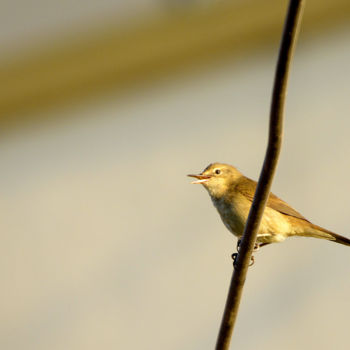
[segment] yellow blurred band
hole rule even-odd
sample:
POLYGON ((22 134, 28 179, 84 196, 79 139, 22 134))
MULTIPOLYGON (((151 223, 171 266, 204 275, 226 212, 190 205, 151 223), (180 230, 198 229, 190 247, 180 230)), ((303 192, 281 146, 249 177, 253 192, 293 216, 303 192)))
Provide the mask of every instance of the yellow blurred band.
MULTIPOLYGON (((266 0, 264 1, 221 1, 200 10, 195 7, 190 11, 155 18, 151 18, 129 28, 123 28, 110 26, 75 40, 50 43, 45 47, 29 53, 21 53, 17 56, 0 62, 0 79, 1 83, 0 102, 0 127, 9 126, 22 118, 22 114, 85 97, 111 89, 122 90, 137 83, 154 78, 162 74, 171 72, 229 55, 233 59, 247 54, 253 49, 261 48, 272 43, 277 46, 284 19, 287 1, 266 0)), ((350 14, 350 2, 346 0, 321 1, 309 0, 306 7, 303 33, 312 34, 349 20, 350 14)))

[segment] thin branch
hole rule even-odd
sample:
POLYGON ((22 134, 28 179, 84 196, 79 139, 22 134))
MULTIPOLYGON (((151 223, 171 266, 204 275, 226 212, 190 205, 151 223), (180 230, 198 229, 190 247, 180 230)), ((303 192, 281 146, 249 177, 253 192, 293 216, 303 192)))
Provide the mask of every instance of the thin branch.
POLYGON ((231 282, 216 346, 216 350, 228 349, 237 315, 248 268, 256 239, 258 230, 269 194, 274 174, 276 169, 281 147, 283 131, 283 116, 289 69, 300 24, 304 0, 291 0, 290 2, 281 43, 275 77, 270 114, 269 135, 268 145, 265 158, 253 202, 245 228, 231 282))

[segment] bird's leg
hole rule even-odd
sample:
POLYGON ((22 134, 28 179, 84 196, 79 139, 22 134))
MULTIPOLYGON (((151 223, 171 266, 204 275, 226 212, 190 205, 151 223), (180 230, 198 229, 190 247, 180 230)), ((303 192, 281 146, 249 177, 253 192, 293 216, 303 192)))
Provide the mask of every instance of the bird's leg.
MULTIPOLYGON (((235 267, 238 256, 239 250, 240 252, 241 239, 238 239, 236 249, 237 249, 237 253, 233 253, 231 256, 231 257, 233 260, 233 266, 235 267)), ((259 242, 254 244, 253 252, 255 252, 259 250, 260 246, 259 242)), ((255 261, 255 258, 252 254, 251 257, 251 261, 249 265, 250 266, 252 266, 253 265, 255 261)))
POLYGON ((235 268, 236 263, 238 255, 238 253, 233 253, 231 256, 231 257, 233 261, 233 267, 235 268))
MULTIPOLYGON (((264 244, 258 243, 256 242, 254 245, 253 252, 255 252, 259 250, 261 246, 265 245, 266 243, 265 244, 263 243, 264 244)), ((236 248, 237 250, 238 253, 240 251, 240 247, 242 240, 240 239, 238 239, 236 248)))
POLYGON ((266 242, 264 243, 260 243, 259 246, 260 248, 269 244, 271 244, 271 242, 266 242))
POLYGON ((259 251, 259 250, 261 246, 260 244, 256 242, 254 245, 253 252, 259 251))
POLYGON ((252 255, 251 256, 251 261, 249 265, 250 266, 252 266, 255 262, 255 258, 253 254, 255 252, 259 251, 260 247, 260 244, 256 242, 255 242, 252 255))
MULTIPOLYGON (((231 256, 233 260, 233 266, 235 269, 237 259, 238 257, 238 253, 233 253, 231 256)), ((249 266, 252 266, 255 262, 255 258, 252 254, 251 259, 249 266)))
POLYGON ((231 256, 231 257, 233 261, 233 267, 235 267, 238 255, 240 248, 241 243, 241 239, 238 239, 237 241, 236 250, 237 248, 237 253, 233 253, 231 256))
POLYGON ((239 252, 240 246, 242 241, 243 240, 239 239, 237 241, 237 247, 236 245, 237 252, 239 252))

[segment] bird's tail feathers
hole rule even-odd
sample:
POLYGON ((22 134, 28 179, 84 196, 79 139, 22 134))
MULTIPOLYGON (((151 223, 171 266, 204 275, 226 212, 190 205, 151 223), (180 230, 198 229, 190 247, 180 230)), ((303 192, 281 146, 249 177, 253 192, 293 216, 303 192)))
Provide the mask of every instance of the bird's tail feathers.
POLYGON ((340 235, 316 225, 312 224, 311 223, 312 230, 313 232, 309 235, 316 238, 326 239, 338 243, 345 245, 350 246, 350 239, 340 235))

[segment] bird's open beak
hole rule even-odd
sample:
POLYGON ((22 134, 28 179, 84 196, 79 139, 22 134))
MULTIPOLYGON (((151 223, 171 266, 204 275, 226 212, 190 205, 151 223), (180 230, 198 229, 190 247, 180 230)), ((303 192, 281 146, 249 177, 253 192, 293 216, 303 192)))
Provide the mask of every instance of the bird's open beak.
POLYGON ((199 179, 198 180, 192 181, 191 184, 202 184, 208 181, 211 177, 210 175, 204 175, 200 174, 196 175, 194 174, 190 174, 186 176, 197 178, 195 179, 199 179))

